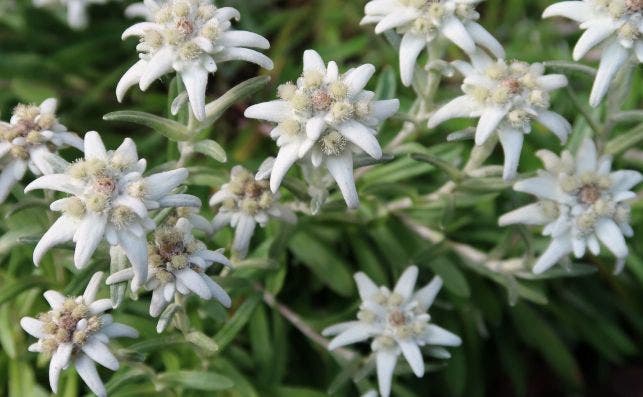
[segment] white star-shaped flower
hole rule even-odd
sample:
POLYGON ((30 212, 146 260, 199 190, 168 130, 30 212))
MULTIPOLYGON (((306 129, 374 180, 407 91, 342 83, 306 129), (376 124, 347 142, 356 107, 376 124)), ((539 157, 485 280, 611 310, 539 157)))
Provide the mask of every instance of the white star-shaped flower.
POLYGON ((577 258, 584 256, 587 247, 594 255, 599 255, 600 249, 599 240, 617 257, 616 273, 621 271, 628 251, 624 236, 633 237, 633 230, 630 225, 630 208, 626 201, 636 197, 635 193, 630 190, 643 179, 640 172, 631 170, 611 171, 612 161, 610 156, 598 156, 594 142, 587 138, 582 144, 575 157, 568 151, 564 151, 560 157, 547 150, 542 150, 537 153, 545 165, 545 170, 539 171, 538 176, 517 182, 514 186, 514 190, 535 195, 541 201, 517 209, 502 216, 498 221, 501 226, 512 224, 544 225, 543 235, 550 236, 552 240, 548 248, 538 259, 533 269, 534 273, 542 273, 554 265, 565 256, 573 252, 577 258))
POLYGON ((218 212, 212 222, 214 231, 218 231, 228 224, 235 229, 235 234, 232 248, 234 252, 241 257, 246 257, 251 239, 257 224, 264 228, 271 217, 291 223, 296 223, 296 215, 288 208, 278 203, 279 194, 270 191, 267 181, 259 180, 242 166, 236 166, 232 168, 230 181, 222 186, 220 190, 213 195, 209 202, 210 206, 219 206, 218 212))
POLYGON ((273 63, 268 57, 250 48, 268 49, 269 41, 254 32, 231 30, 231 19, 240 19, 240 14, 236 9, 229 7, 218 8, 206 0, 169 0, 161 5, 152 0, 146 0, 145 4, 152 16, 153 21, 137 23, 126 30, 122 35, 123 39, 133 36, 139 36, 141 41, 137 48, 141 59, 129 69, 118 83, 116 93, 120 102, 129 88, 138 83, 141 90, 145 91, 156 79, 171 71, 177 71, 186 89, 192 111, 198 120, 205 119, 205 94, 209 73, 215 73, 219 63, 235 60, 249 61, 267 69, 272 69, 273 63))
MULTIPOLYGON (((149 266, 147 281, 144 286, 148 290, 153 291, 150 307, 150 315, 157 318, 168 304, 173 301, 176 293, 185 296, 193 293, 206 300, 215 299, 226 307, 230 307, 231 299, 221 286, 215 282, 206 274, 206 270, 214 263, 219 263, 227 266, 231 265, 229 261, 222 253, 222 249, 215 251, 208 250, 204 243, 195 239, 192 233, 193 226, 187 218, 179 218, 173 226, 166 225, 157 229, 154 234, 154 240, 148 244, 149 266)), ((131 280, 135 275, 131 268, 110 275, 107 280, 108 285, 131 280)))
POLYGON ((454 334, 436 325, 430 323, 430 317, 427 313, 442 285, 442 278, 436 277, 424 287, 414 293, 418 272, 417 266, 410 266, 402 274, 393 291, 385 287, 377 287, 371 279, 363 273, 356 273, 354 277, 362 300, 360 311, 357 316, 358 320, 338 324, 325 329, 322 335, 329 336, 336 335, 329 345, 329 351, 343 346, 372 339, 371 348, 375 354, 380 394, 385 397, 390 395, 393 374, 399 354, 403 355, 417 377, 423 377, 425 370, 421 347, 426 345, 441 346, 459 346, 462 340, 454 334))
POLYGON ((49 366, 49 379, 51 390, 57 394, 59 377, 62 371, 73 364, 77 372, 93 393, 100 397, 107 396, 105 388, 97 372, 95 362, 113 371, 119 369, 119 363, 108 347, 110 338, 121 337, 138 338, 138 332, 130 326, 113 322, 111 315, 103 313, 113 307, 110 299, 95 299, 100 286, 103 274, 99 272, 93 275, 82 296, 74 297, 66 297, 57 291, 49 290, 43 295, 51 307, 50 311, 42 313, 37 318, 23 317, 20 322, 23 329, 32 336, 38 338, 37 342, 29 346, 29 351, 43 353, 51 358, 49 366))
POLYGON ((496 132, 502 146, 505 158, 503 175, 505 179, 512 179, 516 175, 525 133, 531 132, 531 124, 534 119, 551 131, 564 143, 571 130, 571 125, 560 115, 548 110, 550 106, 550 91, 566 86, 568 81, 564 75, 556 74, 544 75, 544 66, 538 63, 530 64, 518 61, 493 60, 480 50, 471 55, 471 63, 455 60, 452 65, 465 77, 462 87, 463 95, 454 99, 439 109, 430 118, 428 124, 431 129, 447 120, 460 117, 479 118, 475 135, 475 145, 482 145, 496 132))
POLYGON ((67 22, 70 27, 74 29, 82 29, 86 28, 89 22, 87 9, 93 4, 104 4, 109 0, 33 0, 33 4, 37 7, 49 7, 53 8, 60 7, 66 9, 67 18, 67 22))
POLYGON ((270 134, 280 148, 274 163, 270 179, 270 188, 276 192, 290 167, 299 159, 311 162, 316 167, 325 166, 336 181, 349 207, 354 208, 359 204, 353 176, 353 152, 363 152, 376 159, 381 159, 382 150, 376 136, 378 126, 386 119, 396 113, 399 108, 398 99, 374 101, 375 93, 363 89, 375 72, 375 66, 368 64, 360 66, 340 75, 337 64, 331 60, 327 67, 319 54, 311 49, 304 52, 304 72, 295 84, 287 83, 280 86, 278 92, 280 99, 251 106, 245 112, 246 117, 269 121, 278 124, 270 134))
POLYGON ((57 100, 50 97, 39 106, 31 105, 18 105, 14 110, 9 123, 0 122, 0 204, 5 200, 15 184, 22 179, 28 168, 35 175, 39 175, 53 172, 52 168, 47 159, 51 154, 64 147, 71 146, 83 151, 83 140, 57 121, 56 114, 57 100))
POLYGON ((48 189, 67 193, 71 196, 52 202, 50 209, 63 213, 43 236, 36 246, 33 255, 34 262, 37 266, 42 257, 51 247, 72 240, 76 243, 74 258, 76 268, 85 268, 99 243, 105 238, 110 245, 122 247, 133 267, 135 277, 132 287, 138 289, 139 283, 147 279, 147 232, 156 228, 149 211, 167 207, 198 207, 202 204, 197 197, 184 194, 172 194, 171 191, 184 182, 189 172, 183 168, 143 177, 147 162, 143 159, 139 160, 134 142, 128 138, 114 151, 107 151, 97 132, 88 132, 84 138, 84 159, 68 164, 65 173, 44 175, 29 184, 24 190, 48 189))
POLYGON ((576 62, 586 55, 592 48, 601 45, 603 49, 599 67, 590 96, 590 104, 594 107, 598 106, 607 92, 612 81, 620 69, 634 55, 639 64, 643 62, 643 0, 584 0, 580 1, 563 1, 549 6, 543 13, 544 18, 558 16, 569 18, 579 23, 581 29, 585 30, 575 47, 573 53, 573 58, 576 62))
POLYGON ((498 58, 503 58, 505 53, 501 44, 485 29, 475 21, 479 19, 479 15, 475 10, 475 6, 483 0, 373 0, 365 5, 365 15, 360 24, 376 23, 375 32, 379 34, 393 29, 402 36, 399 52, 401 79, 405 86, 411 86, 417 59, 423 49, 429 47, 440 39, 445 38, 452 42, 467 53, 474 53, 477 44, 489 50, 498 58))

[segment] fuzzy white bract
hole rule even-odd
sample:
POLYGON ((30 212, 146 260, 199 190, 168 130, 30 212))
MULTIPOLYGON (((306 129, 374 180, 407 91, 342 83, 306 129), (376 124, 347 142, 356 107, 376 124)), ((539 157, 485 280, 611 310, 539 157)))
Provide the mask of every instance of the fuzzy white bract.
POLYGON ((599 255, 600 249, 599 240, 617 257, 616 273, 621 271, 629 251, 623 236, 630 237, 634 234, 630 224, 630 207, 626 201, 637 197, 631 189, 643 179, 641 173, 631 170, 611 171, 612 160, 610 156, 598 156, 594 141, 587 139, 582 143, 575 158, 569 151, 564 151, 560 157, 549 151, 542 150, 537 153, 546 167, 536 177, 517 182, 514 186, 514 190, 536 195, 541 201, 517 209, 502 216, 498 222, 502 226, 511 224, 544 225, 543 235, 550 236, 552 240, 548 248, 538 259, 533 269, 534 273, 542 273, 554 265, 565 256, 573 252, 577 258, 584 256, 587 247, 594 255, 599 255))
POLYGON ((172 194, 171 191, 184 182, 189 172, 183 168, 143 177, 147 162, 143 159, 139 160, 134 142, 127 137, 115 151, 107 151, 97 132, 88 132, 84 138, 85 158, 67 165, 65 173, 44 175, 29 184, 25 190, 46 189, 61 191, 71 196, 51 203, 51 210, 63 213, 44 235, 35 247, 33 258, 36 266, 47 250, 56 245, 72 240, 76 243, 74 261, 75 267, 82 268, 86 266, 100 242, 105 238, 110 245, 119 246, 123 249, 132 265, 136 276, 132 286, 138 288, 139 282, 147 279, 147 233, 155 228, 155 223, 150 217, 150 211, 166 207, 198 207, 202 204, 197 197, 184 194, 172 194))
POLYGON ((460 117, 479 118, 475 134, 475 145, 483 145, 496 133, 502 146, 505 156, 503 177, 511 180, 516 175, 525 134, 530 133, 532 121, 537 121, 551 131, 564 143, 571 130, 571 125, 560 115, 548 110, 550 106, 550 91, 566 86, 568 81, 564 75, 556 74, 544 75, 544 65, 538 63, 530 64, 519 61, 494 60, 479 51, 471 55, 471 63, 455 60, 452 65, 465 77, 462 86, 463 95, 454 99, 439 109, 430 118, 428 124, 431 129, 447 120, 460 117))
POLYGON ((93 4, 105 4, 110 0, 33 0, 33 4, 37 7, 62 8, 66 9, 67 22, 70 27, 74 29, 82 29, 86 28, 89 22, 87 9, 93 4))
MULTIPOLYGON (((164 225, 155 231, 153 241, 148 244, 149 268, 145 288, 153 291, 150 306, 150 316, 158 317, 168 304, 173 301, 176 293, 186 296, 193 293, 206 300, 215 299, 226 307, 230 307, 231 300, 228 294, 205 273, 216 262, 230 267, 230 261, 222 254, 222 250, 212 251, 207 249, 204 243, 194 238, 192 232, 193 226, 187 218, 179 218, 174 225, 164 225)), ((135 275, 131 268, 110 275, 107 280, 108 285, 131 280, 135 275)))
POLYGON ((152 21, 137 23, 126 30, 122 35, 123 39, 133 36, 139 36, 141 41, 137 48, 141 59, 128 70, 118 83, 116 93, 120 102, 129 88, 138 83, 141 90, 145 91, 155 80, 171 71, 177 71, 186 89, 192 111, 198 120, 205 119, 205 94, 209 73, 215 73, 219 63, 235 60, 249 61, 267 69, 272 69, 273 63, 268 57, 250 48, 268 49, 270 45, 268 41, 260 35, 251 32, 231 30, 231 19, 240 19, 240 14, 236 9, 229 7, 218 8, 206 0, 170 0, 160 5, 153 0, 146 0, 145 4, 152 15, 152 21))
POLYGON ((599 45, 603 47, 600 63, 590 97, 590 104, 595 107, 599 105, 617 74, 627 62, 643 63, 643 0, 584 0, 580 1, 563 1, 549 6, 543 13, 544 18, 556 16, 560 16, 574 20, 580 24, 580 28, 585 30, 575 47, 573 53, 573 58, 576 62, 583 57, 593 48, 599 45))
POLYGON ((436 44, 439 39, 446 38, 467 53, 474 53, 478 44, 490 51, 498 58, 503 58, 505 54, 503 47, 489 32, 476 22, 479 18, 479 13, 475 11, 475 6, 484 0, 373 0, 365 5, 365 17, 361 20, 362 24, 376 23, 375 32, 379 34, 393 29, 402 36, 399 52, 401 78, 404 85, 410 86, 412 82, 417 60, 423 49, 436 44))
POLYGON ((59 123, 56 117, 57 100, 50 97, 39 106, 21 104, 15 107, 9 123, 0 122, 0 204, 5 200, 15 184, 22 179, 28 168, 35 175, 54 172, 47 159, 52 153, 56 153, 58 149, 71 146, 83 151, 83 140, 74 133, 69 132, 65 126, 59 123))
POLYGON ((353 176, 353 152, 363 152, 376 159, 382 158, 382 150, 376 136, 378 126, 386 119, 396 113, 399 108, 399 100, 374 100, 375 94, 364 89, 375 71, 375 66, 368 64, 360 66, 340 75, 337 64, 331 60, 327 67, 319 54, 311 49, 304 52, 303 74, 295 83, 282 84, 278 90, 279 100, 257 104, 248 108, 245 113, 246 117, 278 123, 270 134, 280 148, 272 169, 270 180, 271 191, 276 192, 290 167, 299 159, 311 162, 316 167, 325 166, 336 181, 349 207, 354 208, 359 204, 353 176))
POLYGON ((50 311, 42 313, 36 318, 24 317, 19 322, 25 331, 39 340, 35 343, 29 346, 29 351, 42 353, 50 357, 49 370, 49 380, 52 391, 57 394, 59 377, 62 371, 73 364, 77 372, 93 393, 100 397, 107 396, 105 388, 97 372, 95 362, 113 371, 119 369, 119 363, 108 347, 110 338, 121 337, 138 338, 138 332, 130 326, 113 322, 111 315, 103 313, 113 307, 110 299, 95 299, 100 286, 103 274, 99 272, 93 275, 82 296, 74 297, 66 297, 57 291, 49 290, 43 295, 51 307, 50 311))
POLYGON ((425 370, 421 347, 428 345, 441 346, 459 346, 462 340, 452 333, 436 325, 430 323, 430 317, 427 313, 442 285, 442 280, 437 276, 426 286, 415 292, 414 290, 418 274, 418 267, 410 266, 402 274, 393 291, 385 287, 377 287, 371 279, 363 273, 356 273, 354 277, 362 300, 357 320, 338 324, 325 329, 322 333, 326 336, 336 335, 327 348, 331 350, 350 344, 372 339, 371 347, 375 355, 380 394, 385 397, 390 395, 393 374, 399 354, 403 355, 417 377, 423 377, 425 370))
POLYGON ((222 186, 220 190, 213 195, 209 201, 210 206, 218 206, 218 212, 212 222, 214 231, 218 231, 225 226, 229 225, 235 229, 235 234, 232 249, 241 259, 247 255, 249 244, 257 224, 264 228, 271 217, 290 223, 296 223, 296 215, 288 208, 279 203, 279 194, 270 191, 267 181, 259 180, 242 166, 236 166, 232 168, 230 181, 222 186))

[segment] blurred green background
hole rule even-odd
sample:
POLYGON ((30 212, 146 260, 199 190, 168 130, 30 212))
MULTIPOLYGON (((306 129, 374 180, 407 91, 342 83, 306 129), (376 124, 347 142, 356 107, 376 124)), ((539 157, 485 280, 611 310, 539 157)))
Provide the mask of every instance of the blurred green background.
MULTIPOLYGON (((112 396, 264 396, 285 397, 352 396, 369 389, 364 381, 356 388, 349 377, 363 375, 349 365, 339 365, 327 352, 301 334, 279 312, 263 303, 256 286, 263 285, 315 329, 354 317, 359 302, 350 274, 363 269, 379 283, 391 284, 408 264, 415 261, 421 268, 420 282, 428 282, 435 273, 445 278, 445 285, 431 314, 434 321, 463 337, 463 347, 452 349, 453 359, 443 362, 426 358, 434 370, 418 380, 400 363, 393 396, 643 396, 643 240, 643 204, 633 203, 633 225, 637 237, 628 240, 631 252, 624 274, 612 276, 613 258, 608 255, 584 258, 584 275, 537 280, 490 272, 483 264, 464 261, 444 245, 433 246, 409 230, 397 215, 388 213, 385 203, 408 196, 414 200, 442 185, 449 177, 433 167, 403 156, 369 171, 358 181, 363 208, 349 215, 336 194, 319 217, 302 216, 295 227, 273 224, 255 234, 252 245, 257 248, 246 265, 221 281, 235 301, 228 313, 215 303, 188 299, 187 313, 193 328, 209 339, 194 341, 172 328, 160 337, 154 331, 155 321, 147 317, 148 294, 127 302, 114 313, 115 318, 142 331, 139 341, 112 344, 123 364, 119 372, 100 371, 112 396), (207 350, 216 341, 219 351, 207 350)), ((91 7, 90 28, 78 33, 67 28, 63 19, 48 11, 31 7, 28 0, 0 0, 0 114, 5 121, 17 102, 39 102, 48 97, 60 98, 59 118, 73 131, 98 130, 111 148, 130 135, 139 144, 139 153, 154 166, 176 158, 176 146, 149 129, 101 120, 104 113, 131 108, 164 116, 168 107, 168 76, 144 93, 133 87, 123 104, 116 103, 114 88, 120 77, 135 60, 136 39, 120 41, 121 32, 132 23, 123 16, 126 0, 91 7)), ((409 108, 414 93, 398 84, 396 52, 369 26, 359 27, 364 0, 218 0, 217 5, 235 6, 243 16, 237 27, 263 34, 273 45, 267 54, 275 61, 275 70, 266 72, 244 63, 226 63, 210 81, 208 96, 212 100, 236 84, 259 73, 271 75, 271 85, 243 103, 232 106, 209 134, 228 151, 228 163, 221 165, 204 157, 193 160, 189 191, 204 200, 225 181, 230 166, 241 163, 255 169, 265 157, 276 153, 267 126, 243 119, 243 110, 250 104, 272 99, 277 85, 296 78, 301 71, 301 53, 313 47, 327 60, 336 60, 345 69, 368 61, 379 68, 370 88, 381 87, 400 98, 403 111, 409 108)), ((37 196, 24 197, 16 187, 13 198, 0 207, 0 346, 0 396, 40 396, 48 393, 46 362, 26 350, 31 341, 18 326, 19 318, 46 309, 41 293, 48 288, 78 294, 94 271, 108 269, 107 250, 99 250, 88 270, 78 271, 70 265, 70 249, 55 249, 37 270, 30 260, 35 239, 49 223, 45 201, 37 196)), ((404 216, 444 233, 448 239, 469 244, 497 258, 522 255, 526 248, 540 251, 548 242, 523 228, 497 228, 497 216, 532 199, 511 191, 460 190, 450 199, 428 205, 418 202, 404 216)), ((540 20, 540 15, 551 0, 488 0, 479 6, 482 24, 505 45, 508 57, 528 61, 571 60, 571 49, 579 34, 574 26, 561 20, 540 20)), ((416 139, 434 154, 460 167, 471 149, 471 142, 446 143, 447 134, 470 125, 468 121, 453 121, 435 131, 422 130, 416 139)), ((557 139, 540 127, 527 138, 520 170, 527 173, 541 167, 533 152, 543 147, 560 150, 557 139)), ((553 108, 575 124, 573 145, 588 129, 563 89, 553 97, 553 108)), ((60 387, 63 396, 85 395, 87 389, 72 371, 66 371, 60 387)), ((632 149, 616 161, 616 167, 642 170, 641 147, 632 149)), ((570 74, 571 86, 585 104, 592 83, 584 74, 570 74)), ((625 108, 640 109, 643 99, 639 67, 625 108)), ((459 93, 459 76, 444 82, 437 96, 441 102, 459 93)), ((380 134, 383 142, 390 141, 402 123, 399 119, 388 122, 380 134)), ((207 244, 215 248, 229 244, 230 233, 225 231, 207 244)), ((453 45, 447 55, 450 60, 464 57, 453 45)), ((501 156, 497 152, 489 164, 500 164, 501 156)), ((617 133, 630 129, 632 125, 619 125, 617 133)))

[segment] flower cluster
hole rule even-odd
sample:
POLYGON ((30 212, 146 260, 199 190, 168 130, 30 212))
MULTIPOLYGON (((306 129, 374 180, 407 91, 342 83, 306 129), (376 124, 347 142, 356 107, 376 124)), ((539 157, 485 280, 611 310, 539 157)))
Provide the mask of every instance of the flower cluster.
MULTIPOLYGON (((150 307, 150 315, 157 318, 168 304, 174 299, 175 293, 186 295, 193 293, 206 300, 214 298, 226 307, 230 307, 231 299, 225 291, 205 273, 214 262, 230 266, 229 260, 219 251, 210 251, 203 242, 195 239, 192 233, 193 226, 187 218, 179 218, 174 225, 166 224, 155 231, 153 241, 148 244, 149 268, 145 288, 153 291, 150 307)), ((107 280, 108 285, 131 280, 135 275, 131 268, 112 274, 107 280)))
POLYGON ((111 246, 119 246, 124 250, 133 267, 135 278, 132 286, 135 290, 140 283, 147 279, 147 232, 154 229, 156 225, 150 217, 149 211, 165 207, 200 206, 200 200, 194 196, 169 193, 187 179, 188 171, 182 168, 143 177, 147 161, 138 158, 134 142, 128 138, 114 151, 107 151, 98 133, 89 131, 84 138, 84 159, 68 164, 65 173, 44 175, 29 184, 25 190, 46 189, 60 191, 72 195, 51 203, 51 209, 63 213, 39 241, 33 253, 34 264, 38 264, 45 252, 53 246, 72 240, 76 243, 74 262, 79 269, 86 266, 100 242, 105 238, 111 246))
POLYGON ((462 343, 459 337, 440 327, 430 323, 430 316, 426 313, 432 304, 442 285, 442 280, 437 276, 426 286, 415 292, 414 289, 418 275, 418 268, 410 265, 400 277, 393 291, 385 287, 379 287, 366 275, 360 272, 354 275, 362 302, 357 316, 358 320, 338 324, 325 329, 323 335, 336 335, 327 348, 331 350, 350 344, 372 339, 371 348, 375 354, 380 393, 384 397, 390 396, 393 373, 399 354, 403 355, 417 377, 422 377, 426 369, 420 348, 426 345, 447 346, 458 346, 462 343))
POLYGON ((544 65, 537 63, 533 64, 517 61, 508 62, 502 59, 493 60, 480 50, 471 55, 471 63, 455 60, 452 65, 465 77, 462 87, 463 95, 454 99, 436 111, 428 121, 430 129, 449 119, 460 117, 479 118, 475 136, 476 145, 482 145, 496 133, 501 143, 505 155, 504 178, 511 179, 515 177, 525 134, 530 132, 532 120, 536 120, 553 132, 564 143, 571 129, 571 125, 561 115, 548 110, 550 103, 550 91, 567 86, 566 76, 557 74, 544 75, 544 65))
POLYGON ((229 224, 236 230, 232 248, 235 253, 241 257, 245 257, 256 225, 265 226, 271 217, 277 218, 290 223, 296 222, 296 216, 291 210, 284 206, 279 204, 279 194, 271 192, 267 182, 263 180, 257 180, 254 175, 241 166, 235 166, 231 171, 230 181, 222 186, 220 190, 213 195, 209 201, 210 206, 219 206, 218 213, 212 221, 214 232, 229 224))
POLYGON ((572 57, 577 61, 584 57, 591 49, 599 45, 604 46, 599 67, 590 96, 590 104, 595 107, 599 105, 617 74, 627 62, 643 63, 643 0, 583 0, 581 1, 565 1, 553 4, 544 11, 543 17, 562 16, 578 22, 585 31, 575 46, 572 57))
POLYGON ((376 160, 381 158, 382 150, 376 137, 376 129, 385 120, 397 112, 400 102, 396 99, 379 101, 374 99, 375 93, 363 90, 375 71, 374 65, 363 65, 340 74, 337 64, 331 61, 326 65, 318 53, 308 49, 304 54, 303 75, 294 83, 279 85, 278 94, 281 99, 251 106, 245 112, 246 117, 278 123, 270 134, 280 148, 273 166, 270 181, 270 188, 276 192, 290 167, 298 160, 304 158, 316 167, 325 166, 336 181, 348 206, 354 209, 359 203, 353 176, 353 153, 363 151, 376 160))
POLYGON ((272 61, 264 55, 250 48, 268 49, 270 45, 266 39, 252 32, 232 30, 230 19, 240 19, 240 14, 236 9, 229 7, 217 8, 206 0, 170 0, 160 5, 153 0, 147 0, 145 4, 149 10, 151 21, 138 23, 127 29, 122 35, 123 39, 133 36, 139 36, 141 41, 137 48, 140 54, 140 60, 129 69, 117 84, 116 92, 120 102, 129 88, 137 83, 144 92, 156 79, 171 71, 176 71, 184 84, 192 111, 199 121, 205 118, 205 95, 208 78, 208 74, 216 72, 218 63, 235 60, 249 61, 268 69, 272 69, 273 65, 272 61))
POLYGON ((87 8, 93 4, 103 4, 110 0, 33 0, 33 4, 38 7, 49 7, 56 8, 58 7, 66 9, 67 22, 70 27, 74 29, 83 29, 87 27, 89 21, 87 8))
POLYGON ((50 97, 39 106, 21 104, 15 107, 9 123, 0 122, 0 203, 4 201, 15 184, 22 179, 29 168, 34 175, 39 175, 53 172, 47 158, 59 149, 68 146, 83 150, 83 141, 75 134, 68 131, 66 127, 58 122, 56 115, 57 100, 50 97))
POLYGON ((100 397, 106 396, 106 390, 97 372, 95 362, 113 371, 119 369, 119 362, 107 347, 110 338, 121 337, 138 338, 138 332, 133 328, 123 324, 113 322, 111 315, 103 313, 112 308, 111 299, 95 299, 103 276, 100 272, 93 275, 82 296, 74 297, 66 297, 58 292, 51 290, 45 292, 44 296, 51 307, 50 311, 42 313, 36 318, 26 317, 21 319, 20 324, 25 331, 39 340, 30 346, 28 351, 45 353, 50 358, 49 371, 49 380, 52 391, 56 394, 61 371, 73 363, 77 372, 93 393, 100 397))
POLYGON ((417 59, 424 48, 434 46, 440 39, 445 38, 452 42, 469 54, 475 53, 477 44, 492 52, 498 58, 504 57, 504 50, 500 43, 485 29, 475 21, 479 18, 479 13, 475 11, 475 5, 484 0, 372 0, 365 5, 365 16, 362 20, 362 24, 376 23, 375 32, 379 34, 393 29, 402 36, 399 51, 401 79, 404 85, 410 86, 412 82, 417 59))
POLYGON ((514 186, 514 190, 532 194, 538 197, 541 201, 517 209, 502 216, 499 221, 501 226, 519 223, 530 225, 544 225, 543 234, 552 238, 551 243, 547 249, 538 259, 533 269, 534 273, 542 273, 554 265, 562 258, 572 252, 578 258, 584 256, 587 247, 596 256, 600 251, 599 240, 617 257, 616 272, 621 272, 628 250, 624 236, 631 237, 634 233, 629 224, 630 218, 630 208, 626 201, 637 196, 631 189, 643 179, 641 172, 630 170, 611 172, 611 156, 598 156, 594 142, 586 138, 574 158, 569 151, 564 151, 560 157, 551 152, 543 150, 538 153, 545 166, 545 170, 540 172, 537 177, 527 179, 517 182, 514 186))

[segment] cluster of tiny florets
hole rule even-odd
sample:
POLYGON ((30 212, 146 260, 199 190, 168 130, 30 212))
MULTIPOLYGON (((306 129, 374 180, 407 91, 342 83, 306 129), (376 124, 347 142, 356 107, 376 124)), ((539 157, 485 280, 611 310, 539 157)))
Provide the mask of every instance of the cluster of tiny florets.
POLYGON ((251 215, 255 215, 259 212, 267 209, 271 207, 274 201, 274 195, 270 189, 269 182, 264 180, 256 180, 253 174, 244 169, 237 172, 233 173, 230 181, 227 187, 228 191, 235 196, 227 199, 223 203, 223 207, 228 210, 233 211, 241 211, 251 215))
POLYGON ((633 41, 639 38, 641 34, 638 27, 642 19, 643 1, 639 0, 595 0, 594 5, 597 11, 606 13, 616 20, 624 22, 618 30, 618 35, 620 39, 633 41))
POLYGON ((436 0, 399 0, 402 5, 416 8, 420 12, 419 16, 409 23, 397 28, 397 31, 402 34, 409 31, 419 34, 424 34, 431 37, 436 35, 443 23, 444 19, 450 16, 455 16, 462 20, 475 20, 479 19, 480 15, 475 9, 475 4, 459 3, 456 4, 450 1, 436 0))
POLYGON ((8 142, 12 145, 9 152, 14 158, 25 159, 29 159, 29 149, 33 147, 47 142, 52 137, 43 135, 43 131, 48 131, 57 124, 57 118, 52 114, 46 113, 42 113, 39 107, 35 105, 31 105, 19 104, 14 108, 12 122, 11 124, 0 124, 0 141, 4 141, 8 142))
POLYGON ((65 300, 61 307, 40 314, 38 318, 43 324, 43 335, 41 342, 43 353, 51 356, 57 349, 60 344, 72 343, 75 351, 80 349, 85 343, 89 337, 100 329, 102 324, 99 316, 89 315, 89 309, 82 301, 82 297, 74 299, 70 298, 65 300))
POLYGON ((463 91, 482 104, 488 105, 511 106, 511 110, 507 114, 507 120, 514 128, 523 128, 529 124, 534 115, 525 108, 546 109, 550 106, 550 98, 548 92, 539 85, 538 80, 543 74, 543 68, 541 64, 530 64, 519 61, 507 62, 503 60, 499 60, 484 69, 485 76, 494 82, 491 88, 470 83, 463 84, 463 91))
POLYGON ((200 272, 203 270, 197 266, 190 266, 190 258, 195 252, 206 250, 205 244, 196 239, 185 245, 183 232, 171 226, 167 226, 158 229, 155 233, 154 237, 154 241, 148 244, 148 253, 150 265, 156 269, 155 275, 156 279, 163 283, 173 282, 175 278, 173 273, 189 266, 194 271, 200 272))

